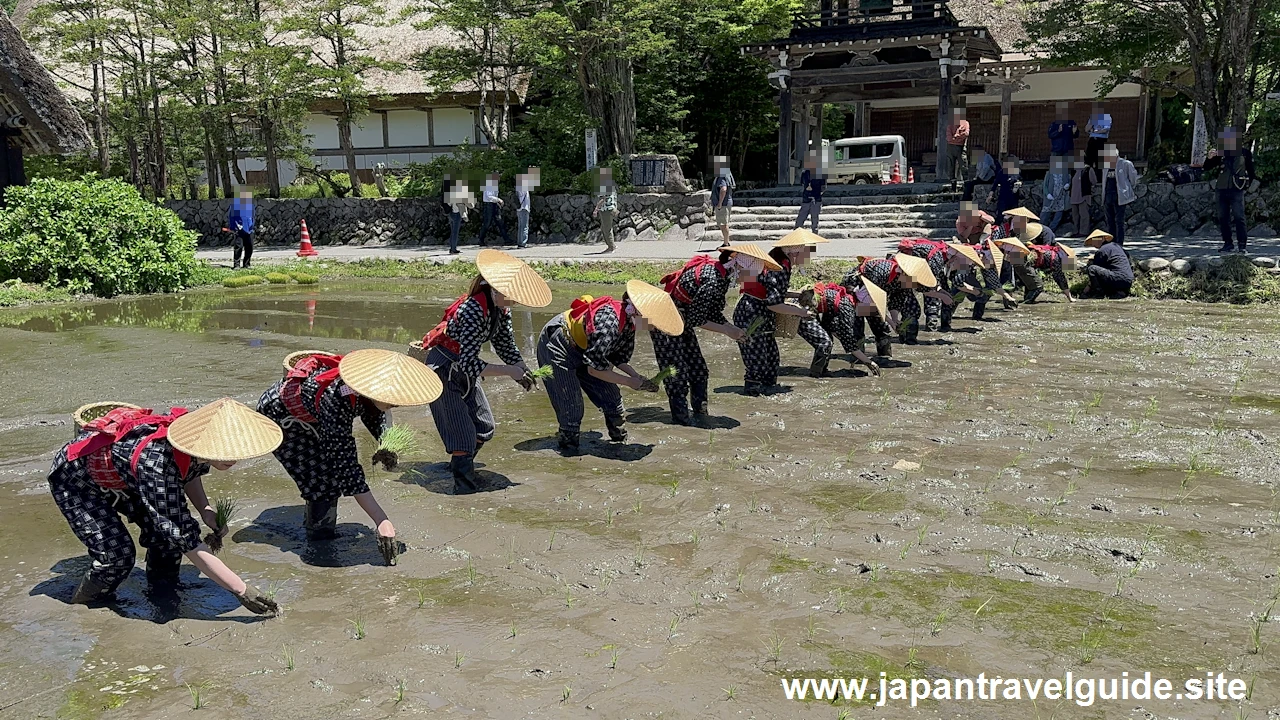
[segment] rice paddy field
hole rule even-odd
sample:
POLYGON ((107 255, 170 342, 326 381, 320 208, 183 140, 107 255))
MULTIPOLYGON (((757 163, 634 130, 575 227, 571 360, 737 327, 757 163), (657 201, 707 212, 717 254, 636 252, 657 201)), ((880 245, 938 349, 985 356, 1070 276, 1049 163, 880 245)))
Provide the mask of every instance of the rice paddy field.
MULTIPOLYGON (((149 597, 140 565, 107 607, 88 608, 67 602, 88 560, 49 496, 44 479, 55 451, 72 433, 69 413, 92 400, 120 400, 148 407, 196 406, 228 394, 251 405, 281 374, 284 355, 299 350, 402 349, 432 326, 465 283, 326 281, 270 285, 0 312, 0 718, 693 718, 1274 719, 1280 716, 1280 462, 1274 369, 1280 358, 1280 320, 1267 309, 1149 301, 1041 303, 972 323, 965 308, 948 336, 924 333, 919 347, 898 346, 879 379, 836 359, 830 379, 808 378, 809 348, 799 339, 782 339, 783 391, 761 398, 744 398, 737 347, 719 336, 703 336, 712 371, 711 417, 696 428, 672 426, 662 395, 627 392, 630 439, 608 444, 602 417, 588 405, 580 456, 562 457, 555 449, 555 421, 544 391, 526 392, 507 378, 486 381, 500 429, 478 458, 488 492, 457 497, 427 409, 396 409, 395 422, 415 431, 418 446, 393 473, 369 464, 376 442, 356 424, 369 481, 405 543, 397 567, 382 567, 372 527, 351 499, 340 503, 337 540, 307 543, 297 489, 271 456, 205 477, 209 496, 236 504, 220 557, 285 608, 278 618, 258 619, 184 562, 180 603, 149 597), (1238 699, 1098 699, 1086 708, 1066 699, 888 701, 787 699, 783 678, 858 678, 945 681, 978 675, 1027 678, 1139 676, 1148 671, 1175 683, 1212 674, 1242 680, 1238 699)), ((515 311, 516 338, 530 363, 541 326, 586 288, 558 284, 548 311, 515 311)), ((641 337, 633 364, 647 376, 657 372, 649 340, 641 337)))

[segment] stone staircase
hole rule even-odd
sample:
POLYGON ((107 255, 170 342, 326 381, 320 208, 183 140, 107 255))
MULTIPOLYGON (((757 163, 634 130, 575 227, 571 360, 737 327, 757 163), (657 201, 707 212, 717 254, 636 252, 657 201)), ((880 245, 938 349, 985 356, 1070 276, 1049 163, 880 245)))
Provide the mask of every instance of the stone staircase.
MULTIPOLYGON (((941 185, 918 183, 891 185, 829 185, 825 194, 818 233, 829 239, 896 239, 904 237, 920 237, 947 239, 953 237, 960 195, 941 185)), ((801 203, 800 186, 782 187, 740 191, 735 194, 730 220, 730 233, 735 242, 771 242, 791 231, 801 203)), ((705 241, 718 240, 719 230, 709 222, 705 241)))

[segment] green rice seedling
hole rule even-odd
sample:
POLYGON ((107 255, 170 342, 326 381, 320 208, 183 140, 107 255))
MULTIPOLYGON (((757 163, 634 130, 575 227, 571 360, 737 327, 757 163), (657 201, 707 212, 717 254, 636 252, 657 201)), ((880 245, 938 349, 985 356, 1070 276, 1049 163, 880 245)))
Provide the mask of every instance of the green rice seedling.
POLYGON ((752 338, 761 332, 766 320, 764 316, 759 316, 752 321, 744 331, 744 339, 752 338))
POLYGON ((837 720, 851 720, 851 710, 847 709, 842 709, 838 712, 837 720))
POLYGON ((807 619, 806 630, 806 635, 808 640, 811 644, 815 642, 817 633, 819 628, 816 624, 815 614, 810 612, 807 619))
POLYGON ((988 605, 994 598, 994 594, 981 604, 974 612, 973 616, 976 621, 978 616, 988 605))
POLYGON ((903 561, 907 556, 912 548, 914 547, 914 543, 907 543, 900 552, 899 557, 899 561, 903 561))
POLYGON ((418 603, 416 608, 422 609, 430 600, 424 587, 419 587, 415 589, 418 603))
POLYGON ((616 669, 620 653, 620 651, 615 645, 611 650, 611 654, 610 669, 616 669))
POLYGON ((572 502, 573 489, 572 487, 567 490, 565 499, 566 503, 572 502))
POLYGON ((847 593, 844 589, 839 589, 837 592, 837 597, 835 609, 835 614, 843 614, 843 613, 847 607, 848 602, 847 593))
POLYGON ((756 513, 758 509, 758 505, 754 494, 748 498, 748 512, 752 514, 756 513))
POLYGON ((533 378, 543 380, 553 377, 554 373, 553 367, 549 365, 543 365, 534 370, 529 373, 533 378))
POLYGON ((606 526, 612 526, 614 517, 616 513, 612 508, 606 508, 606 526))
POLYGON ((1086 405, 1086 409, 1092 410, 1100 407, 1103 397, 1103 393, 1099 392, 1095 392, 1090 402, 1086 405))
POLYGON ((731 684, 726 688, 722 688, 722 690, 726 695, 726 700, 734 700, 737 693, 737 689, 736 685, 731 684))
POLYGON ((678 368, 674 366, 668 366, 663 368, 652 377, 652 382, 656 384, 660 384, 666 380, 678 376, 678 368))
POLYGON ((354 619, 348 619, 348 621, 353 627, 353 631, 354 639, 363 640, 366 636, 366 627, 364 618, 358 612, 354 619))
POLYGON ((680 482, 678 479, 673 479, 668 485, 670 489, 670 497, 674 497, 677 495, 680 482))
POLYGON ((548 551, 552 551, 556 537, 556 530, 552 528, 550 535, 548 547, 548 551))
POLYGON ((638 499, 633 502, 632 507, 633 512, 637 515, 641 515, 643 508, 643 501, 638 499))
POLYGON ((459 651, 455 651, 454 667, 457 669, 461 668, 464 662, 465 658, 465 654, 459 651))
POLYGON ((570 685, 565 685, 562 690, 562 697, 561 704, 567 703, 570 699, 572 694, 572 689, 570 685))
MULTIPOLYGON (((215 504, 216 525, 219 531, 227 527, 238 508, 238 503, 234 499, 224 498, 218 500, 215 504)), ((204 541, 209 547, 210 551, 216 555, 223 547, 223 539, 218 532, 211 532, 205 535, 204 541)))
POLYGON ((1095 457, 1091 456, 1086 460, 1086 462, 1080 473, 1081 477, 1087 478, 1090 475, 1094 458, 1095 457))
POLYGON ((230 277, 223 279, 222 284, 225 287, 235 289, 263 283, 263 277, 256 275, 243 275, 230 277))
POLYGON ((1096 657, 1096 651, 1101 642, 1101 636, 1096 640, 1091 642, 1088 637, 1088 629, 1082 632, 1082 639, 1081 646, 1079 650, 1079 661, 1081 665, 1086 665, 1091 663, 1096 657))
POLYGON ((393 699, 394 704, 398 704, 402 702, 405 696, 406 685, 405 680, 401 679, 397 682, 395 695, 393 699))
POLYGON ((947 618, 947 614, 945 610, 938 613, 932 620, 930 624, 930 635, 934 637, 939 636, 947 618))
POLYGON ((1073 407, 1069 413, 1068 418, 1068 423, 1072 425, 1076 423, 1079 411, 1079 407, 1073 407))
POLYGON ((468 578, 468 584, 471 586, 475 586, 477 579, 477 572, 473 560, 468 558, 467 572, 468 578))
POLYGON ((186 686, 190 694, 192 706, 192 710, 196 710, 204 708, 206 704, 202 694, 203 690, 206 689, 206 684, 194 685, 187 683, 186 686))
POLYGON ((1149 420, 1158 412, 1159 403, 1157 398, 1154 396, 1149 399, 1148 405, 1144 413, 1144 419, 1149 420))
POLYGON ((701 608, 701 593, 697 590, 692 590, 690 594, 693 605, 695 615, 699 613, 701 608))
POLYGON ((282 660, 286 671, 291 671, 295 669, 295 658, 293 650, 288 645, 282 645, 282 660))
POLYGON ((1261 637, 1263 620, 1259 617, 1255 617, 1250 623, 1249 636, 1249 644, 1247 650, 1249 654, 1260 654, 1262 650, 1262 644, 1261 637))
MULTIPOLYGON (((417 452, 420 447, 417 434, 411 427, 401 424, 396 424, 387 428, 382 432, 377 449, 378 452, 385 451, 393 454, 399 458, 417 452)), ((385 471, 392 471, 396 466, 388 459, 383 461, 385 471)))
POLYGON ((273 272, 269 272, 265 277, 268 283, 275 284, 288 284, 291 279, 289 275, 283 273, 273 272))
POLYGON ((290 273, 293 280, 299 284, 311 285, 319 283, 319 277, 307 273, 297 272, 290 273))
POLYGON ((736 591, 739 592, 743 592, 742 588, 744 579, 744 571, 739 570, 737 574, 736 591))
POLYGON ((690 540, 696 550, 700 546, 700 535, 697 529, 692 531, 690 540))
POLYGON ((635 553, 633 557, 633 564, 636 569, 644 568, 645 564, 645 549, 642 543, 637 543, 635 553))
POLYGON ((570 586, 566 585, 564 593, 565 597, 565 607, 570 608, 574 605, 575 599, 572 594, 570 586))
POLYGON ((681 620, 680 615, 673 613, 673 616, 669 623, 669 640, 674 637, 677 633, 681 620))
POLYGON ((918 649, 914 640, 908 650, 908 657, 906 662, 903 667, 911 672, 924 669, 924 662, 918 658, 918 649))
POLYGON ((518 631, 517 623, 513 620, 510 626, 510 631, 507 639, 513 639, 517 637, 518 631))
POLYGON ((611 572, 607 572, 602 575, 601 580, 601 590, 607 590, 612 583, 615 576, 611 572))
POLYGON ((768 660, 772 662, 776 665, 779 661, 784 644, 784 638, 775 630, 766 642, 766 648, 768 655, 768 660))

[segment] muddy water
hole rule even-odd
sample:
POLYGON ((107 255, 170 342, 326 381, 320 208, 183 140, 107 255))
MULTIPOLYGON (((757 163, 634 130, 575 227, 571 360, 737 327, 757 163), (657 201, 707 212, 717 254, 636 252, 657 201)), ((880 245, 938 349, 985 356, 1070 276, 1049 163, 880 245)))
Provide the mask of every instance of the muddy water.
MULTIPOLYGON (((969 326, 934 344, 898 349, 899 362, 875 380, 836 361, 837 378, 812 380, 803 341, 783 341, 785 393, 753 401, 738 395, 742 366, 728 341, 705 339, 713 375, 711 428, 669 426, 661 397, 631 395, 631 442, 611 446, 584 432, 583 457, 563 458, 553 452, 554 421, 545 397, 502 380, 488 383, 501 430, 479 459, 494 492, 455 498, 427 412, 400 410, 396 419, 422 429, 427 447, 405 473, 369 472, 408 549, 397 568, 379 568, 370 527, 352 502, 343 502, 338 541, 311 547, 302 538, 297 490, 271 458, 207 479, 211 497, 233 496, 242 507, 222 557, 253 584, 274 590, 286 613, 261 622, 186 565, 177 605, 147 596, 139 568, 109 609, 66 604, 86 558, 43 487, 52 452, 70 433, 66 414, 84 402, 110 397, 149 406, 196 405, 228 393, 248 403, 279 376, 281 357, 298 349, 398 348, 427 329, 462 286, 396 282, 215 292, 0 313, 3 404, 0 408, 0 717, 188 718, 197 688, 203 705, 221 717, 371 718, 441 713, 469 717, 747 718, 922 717, 1237 717, 1233 704, 1120 700, 1085 709, 1049 702, 929 703, 918 709, 786 701, 777 678, 803 674, 944 678, 981 672, 1014 675, 1154 673, 1176 679, 1213 670, 1255 680, 1243 717, 1263 717, 1280 703, 1277 624, 1262 620, 1280 589, 1275 438, 1280 395, 1269 380, 1280 353, 1280 323, 1269 311, 1154 303, 1046 303, 969 326)), ((547 313, 517 314, 515 325, 527 358, 547 313)), ((654 370, 649 340, 640 339, 636 367, 654 370)), ((585 289, 559 287, 553 309, 585 289)), ((601 430, 603 421, 590 409, 583 430, 601 430)), ((358 431, 366 457, 373 441, 358 431)))

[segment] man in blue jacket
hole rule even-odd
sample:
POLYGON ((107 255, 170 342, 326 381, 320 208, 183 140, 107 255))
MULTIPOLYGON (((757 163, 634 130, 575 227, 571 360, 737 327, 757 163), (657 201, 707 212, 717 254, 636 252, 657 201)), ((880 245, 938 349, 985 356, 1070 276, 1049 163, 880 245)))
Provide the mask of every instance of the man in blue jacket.
POLYGON ((249 268, 253 251, 253 233, 255 225, 255 209, 251 191, 242 189, 239 198, 233 200, 228 217, 228 229, 234 234, 233 243, 233 269, 240 267, 249 268), (240 264, 243 250, 243 265, 240 264))
POLYGON ((1079 137, 1079 129, 1075 121, 1068 118, 1068 102, 1059 102, 1056 106, 1056 119, 1049 127, 1048 134, 1051 144, 1051 155, 1065 163, 1069 161, 1074 152, 1074 140, 1079 137))
POLYGON ((795 222, 794 228, 800 228, 808 218, 811 223, 811 232, 818 234, 819 219, 826 181, 816 153, 810 153, 806 159, 806 167, 801 176, 802 202, 800 210, 795 222))

